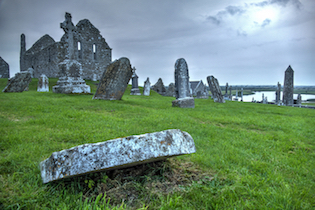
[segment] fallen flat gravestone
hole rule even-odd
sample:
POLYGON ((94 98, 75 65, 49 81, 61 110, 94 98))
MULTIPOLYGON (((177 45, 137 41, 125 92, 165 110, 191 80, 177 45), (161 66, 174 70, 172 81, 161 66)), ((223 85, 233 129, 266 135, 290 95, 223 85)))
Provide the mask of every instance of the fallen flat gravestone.
POLYGON ((149 162, 153 162, 170 157, 179 155, 195 153, 196 151, 193 138, 189 134, 178 129, 171 129, 164 131, 120 138, 103 142, 82 145, 68 149, 53 153, 49 158, 40 163, 41 175, 43 183, 46 183, 57 180, 70 177, 98 171, 116 169, 133 166, 149 162))

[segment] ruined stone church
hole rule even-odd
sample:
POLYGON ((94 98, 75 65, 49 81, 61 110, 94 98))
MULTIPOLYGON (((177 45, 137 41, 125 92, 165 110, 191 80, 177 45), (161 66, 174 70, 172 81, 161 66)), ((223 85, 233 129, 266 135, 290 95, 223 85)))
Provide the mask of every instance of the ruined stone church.
MULTIPOLYGON (((111 64, 112 58, 111 49, 96 27, 87 19, 83 19, 75 26, 75 30, 73 42, 75 58, 82 66, 83 73, 82 78, 92 80, 99 80, 106 69, 107 65, 111 64)), ((47 77, 54 78, 59 77, 59 71, 58 64, 65 59, 66 49, 65 33, 59 42, 55 42, 53 38, 46 34, 33 44, 32 48, 26 50, 25 34, 21 34, 20 64, 20 71, 25 71, 29 68, 34 68, 34 77, 38 78, 41 74, 45 74, 47 77)))

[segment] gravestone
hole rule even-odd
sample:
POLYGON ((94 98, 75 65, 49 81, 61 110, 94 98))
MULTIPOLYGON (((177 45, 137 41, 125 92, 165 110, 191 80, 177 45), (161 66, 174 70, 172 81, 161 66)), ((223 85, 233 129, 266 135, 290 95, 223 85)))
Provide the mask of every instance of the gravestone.
POLYGON ((238 90, 236 88, 236 92, 235 96, 234 101, 238 101, 238 90))
POLYGON ((135 72, 136 68, 134 66, 132 70, 133 71, 132 78, 132 87, 130 95, 141 95, 138 85, 138 77, 136 73, 135 72))
POLYGON ((264 98, 264 93, 262 93, 262 101, 260 102, 264 103, 264 102, 265 96, 264 98))
POLYGON ((293 104, 293 99, 294 81, 294 72, 290 65, 288 65, 290 66, 286 69, 285 74, 283 90, 283 99, 282 101, 283 105, 288 106, 292 106, 293 104))
POLYGON ((212 76, 208 76, 207 79, 212 95, 213 96, 214 102, 225 103, 225 101, 222 94, 219 84, 218 80, 213 76, 211 75, 212 76))
POLYGON ((43 74, 38 78, 38 86, 37 91, 40 92, 49 92, 49 81, 47 76, 43 74))
POLYGON ((175 80, 175 94, 176 100, 172 101, 172 107, 189 108, 194 108, 195 106, 193 97, 191 97, 189 83, 189 73, 188 66, 185 60, 186 59, 181 58, 176 61, 175 66, 175 70, 174 74, 175 80))
POLYGON ((230 95, 229 97, 228 91, 229 87, 227 82, 225 88, 224 100, 230 100, 230 95))
POLYGON ((71 20, 71 14, 66 12, 64 22, 60 24, 60 28, 64 29, 65 35, 65 43, 64 47, 66 52, 64 61, 58 64, 59 70, 59 80, 57 81, 57 85, 53 87, 53 93, 63 93, 67 94, 72 93, 90 93, 90 86, 86 85, 85 81, 82 78, 82 66, 79 62, 75 60, 74 43, 74 34, 77 28, 73 24, 71 20))
POLYGON ((129 59, 125 57, 123 57, 118 60, 116 60, 109 65, 106 70, 103 74, 98 85, 98 87, 93 99, 114 100, 120 100, 122 97, 127 87, 132 75, 132 70, 129 59))
POLYGON ((18 72, 20 73, 16 73, 15 76, 9 79, 8 78, 8 83, 6 87, 1 91, 3 92, 22 92, 26 90, 26 89, 28 90, 29 83, 32 81, 31 74, 28 72, 18 72))
POLYGON ((0 78, 10 78, 9 64, 0 56, 0 78))
POLYGON ((229 100, 232 100, 232 86, 230 86, 229 89, 229 100))
POLYGON ((165 96, 175 97, 175 84, 174 83, 170 83, 166 91, 165 96))
POLYGON ((172 129, 164 131, 120 138, 92 144, 86 144, 74 147, 57 152, 53 152, 51 156, 40 163, 41 176, 43 183, 47 183, 53 181, 89 173, 123 168, 166 159, 175 156, 194 153, 196 152, 194 141, 190 134, 177 129, 172 129))
POLYGON ((243 103, 243 88, 241 88, 241 100, 243 103))
POLYGON ((277 87, 276 94, 275 104, 279 105, 280 103, 280 99, 281 89, 281 85, 278 81, 277 87))
POLYGON ((150 96, 150 84, 151 84, 149 80, 149 77, 146 78, 148 79, 144 82, 143 95, 148 96, 150 96))
POLYGON ((301 106, 302 98, 300 93, 299 95, 298 93, 297 100, 297 104, 300 108, 301 106))
POLYGON ((159 78, 156 84, 152 86, 152 87, 151 89, 161 95, 164 96, 166 92, 166 89, 161 78, 159 78))

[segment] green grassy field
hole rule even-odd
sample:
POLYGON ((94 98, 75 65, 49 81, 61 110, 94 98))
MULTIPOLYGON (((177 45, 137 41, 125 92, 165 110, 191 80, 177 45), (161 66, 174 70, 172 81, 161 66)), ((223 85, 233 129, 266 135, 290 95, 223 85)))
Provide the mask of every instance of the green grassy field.
MULTIPOLYGON (((92 100, 92 95, 71 95, 36 92, 37 79, 33 79, 28 92, 19 93, 0 93, 0 209, 315 209, 315 110, 271 105, 227 101, 223 104, 215 103, 209 99, 195 99, 195 109, 172 108, 172 97, 163 97, 152 91, 150 97, 140 96, 130 96, 130 85, 120 101, 92 100), (50 156, 53 152, 86 143, 93 143, 126 136, 166 130, 167 129, 180 129, 191 134, 195 142, 197 153, 174 158, 160 166, 153 166, 148 173, 141 176, 127 177, 123 180, 130 179, 128 186, 107 173, 98 173, 42 185, 40 174, 39 163, 50 156), (115 200, 101 187, 117 181, 121 189, 133 190, 137 196, 133 199, 115 200), (170 173, 182 178, 186 177, 186 183, 176 185, 177 190, 160 189, 157 185, 173 187, 164 183, 170 173)), ((0 79, 0 90, 5 87, 7 79, 0 79)), ((95 93, 96 87, 91 81, 87 81, 95 93)), ((58 79, 50 79, 51 88, 58 79)))

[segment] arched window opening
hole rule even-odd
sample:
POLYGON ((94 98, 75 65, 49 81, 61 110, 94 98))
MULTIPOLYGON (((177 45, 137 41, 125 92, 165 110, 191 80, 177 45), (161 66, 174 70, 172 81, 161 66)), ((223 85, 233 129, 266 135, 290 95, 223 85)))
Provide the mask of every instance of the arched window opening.
POLYGON ((78 58, 81 59, 82 57, 82 48, 80 40, 77 44, 78 54, 78 58))
POLYGON ((97 58, 97 48, 96 44, 93 44, 93 50, 92 48, 93 52, 93 57, 95 61, 97 58))

